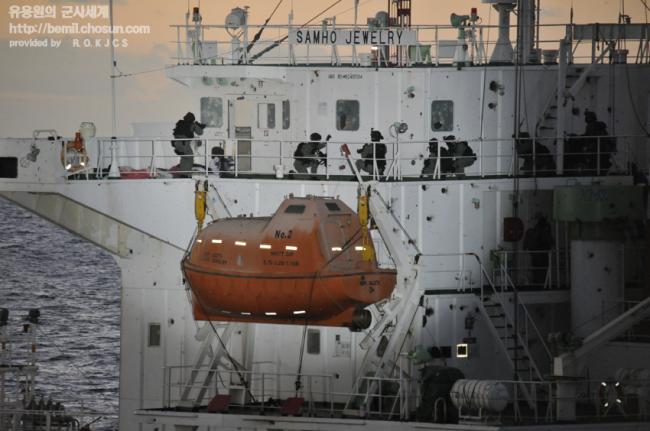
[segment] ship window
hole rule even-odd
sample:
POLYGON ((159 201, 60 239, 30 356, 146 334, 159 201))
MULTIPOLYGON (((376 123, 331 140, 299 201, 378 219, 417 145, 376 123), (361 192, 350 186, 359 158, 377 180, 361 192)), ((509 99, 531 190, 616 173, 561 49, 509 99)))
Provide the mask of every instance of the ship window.
POLYGON ((0 157, 0 178, 17 178, 18 166, 18 159, 15 157, 0 157))
POLYGON ((259 129, 275 129, 275 103, 258 103, 258 120, 257 125, 259 129))
POLYGON ((208 127, 214 127, 219 128, 223 126, 223 103, 222 98, 216 97, 204 97, 200 99, 201 111, 201 122, 205 124, 208 127))
POLYGON ((161 345, 161 325, 158 323, 150 323, 148 327, 148 347, 157 347, 161 345))
POLYGON ((307 353, 316 355, 320 353, 320 330, 313 329, 309 329, 307 335, 307 353))
POLYGON ((337 100, 336 105, 336 124, 337 130, 350 131, 354 131, 359 129, 359 116, 360 108, 359 101, 355 100, 337 100))
POLYGON ((431 107, 431 127, 432 131, 452 131, 454 126, 453 122, 454 120, 453 115, 454 103, 450 100, 437 100, 432 102, 431 107))
POLYGON ((290 125, 290 102, 289 100, 286 100, 282 101, 282 127, 284 130, 289 129, 290 125))
POLYGON ((303 214, 305 210, 305 205, 290 205, 286 208, 285 213, 292 214, 303 214))
POLYGON ((326 207, 331 211, 340 211, 340 207, 335 203, 331 203, 325 203, 326 207))

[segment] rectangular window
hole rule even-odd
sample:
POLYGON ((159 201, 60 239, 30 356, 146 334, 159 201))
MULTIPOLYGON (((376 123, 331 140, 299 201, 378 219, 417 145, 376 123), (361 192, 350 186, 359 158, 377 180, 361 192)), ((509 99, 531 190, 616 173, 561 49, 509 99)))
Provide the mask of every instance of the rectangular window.
POLYGON ((17 178, 18 166, 18 159, 15 157, 0 157, 0 178, 17 178))
POLYGON ((275 103, 258 103, 258 118, 257 125, 259 129, 275 129, 275 103))
POLYGON ((285 213, 292 214, 303 214, 305 210, 305 205, 290 205, 286 208, 285 213))
POLYGON ((439 100, 435 101, 432 101, 431 108, 431 130, 437 132, 452 131, 454 127, 454 117, 453 113, 454 105, 453 101, 449 100, 439 100))
POLYGON ((328 202, 329 203, 325 203, 326 207, 331 211, 340 211, 340 208, 336 203, 328 202))
POLYGON ((150 323, 148 327, 148 347, 159 347, 161 344, 161 325, 158 323, 150 323))
POLYGON ((290 125, 290 101, 285 99, 282 103, 282 128, 285 130, 289 129, 290 125))
POLYGON ((320 330, 313 329, 309 329, 307 333, 307 353, 315 355, 320 354, 320 330))
POLYGON ((359 101, 355 100, 337 100, 336 105, 336 126, 337 130, 350 131, 354 131, 359 129, 360 108, 359 101))
POLYGON ((201 105, 201 122, 205 124, 208 127, 222 128, 223 124, 223 103, 222 98, 216 97, 204 97, 200 99, 201 105))

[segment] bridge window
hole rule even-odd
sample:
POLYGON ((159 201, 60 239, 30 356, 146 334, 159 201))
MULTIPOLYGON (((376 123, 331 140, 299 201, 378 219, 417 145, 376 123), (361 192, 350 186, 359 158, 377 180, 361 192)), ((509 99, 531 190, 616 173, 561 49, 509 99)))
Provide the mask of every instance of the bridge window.
POLYGON ((326 204, 325 202, 326 207, 331 211, 340 211, 340 207, 335 203, 331 202, 327 202, 326 204))
POLYGON ((258 103, 258 120, 257 125, 259 129, 275 129, 275 103, 258 103))
POLYGON ((310 354, 316 355, 320 354, 320 330, 313 329, 309 329, 307 333, 307 353, 310 354))
POLYGON ((438 100, 431 103, 431 130, 439 132, 446 131, 452 131, 454 127, 454 114, 453 116, 454 104, 452 100, 438 100))
POLYGON ((289 100, 286 100, 282 101, 282 128, 285 130, 289 129, 290 125, 290 102, 289 100))
POLYGON ((201 105, 201 122, 205 124, 209 127, 221 128, 223 125, 223 103, 222 98, 216 97, 204 97, 200 99, 201 105))
POLYGON ((355 131, 359 129, 360 106, 358 100, 337 100, 336 105, 336 126, 337 130, 348 131, 355 131))

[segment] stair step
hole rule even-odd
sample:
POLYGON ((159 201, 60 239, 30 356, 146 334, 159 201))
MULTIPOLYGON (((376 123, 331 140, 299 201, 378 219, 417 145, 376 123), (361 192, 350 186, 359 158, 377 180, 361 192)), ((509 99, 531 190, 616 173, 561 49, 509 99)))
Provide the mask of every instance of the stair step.
POLYGON ((540 130, 551 130, 555 129, 552 127, 542 126, 541 125, 540 130))
POLYGON ((497 314, 495 315, 489 314, 487 315, 491 318, 504 318, 506 317, 505 314, 501 313, 503 314, 497 314))
POLYGON ((483 306, 486 307, 501 307, 501 305, 497 303, 484 303, 483 306))
POLYGON ((550 120, 555 120, 558 118, 555 116, 546 114, 545 119, 550 120))
POLYGON ((514 327, 510 324, 508 324, 504 326, 497 326, 495 325, 493 326, 497 329, 511 329, 514 327))

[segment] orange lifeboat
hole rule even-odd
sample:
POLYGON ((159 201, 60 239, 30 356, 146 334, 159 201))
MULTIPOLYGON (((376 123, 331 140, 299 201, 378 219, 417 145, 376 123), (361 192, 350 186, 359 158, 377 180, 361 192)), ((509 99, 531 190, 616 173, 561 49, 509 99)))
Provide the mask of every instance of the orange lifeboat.
POLYGON ((197 320, 229 321, 286 324, 303 324, 348 327, 353 330, 365 329, 371 324, 371 315, 364 307, 389 297, 396 283, 396 271, 387 269, 379 269, 373 253, 371 258, 363 259, 364 248, 373 246, 364 236, 358 216, 339 199, 308 197, 286 199, 272 217, 219 219, 200 231, 182 265, 186 281, 191 289, 194 315, 197 320))

